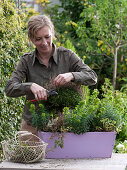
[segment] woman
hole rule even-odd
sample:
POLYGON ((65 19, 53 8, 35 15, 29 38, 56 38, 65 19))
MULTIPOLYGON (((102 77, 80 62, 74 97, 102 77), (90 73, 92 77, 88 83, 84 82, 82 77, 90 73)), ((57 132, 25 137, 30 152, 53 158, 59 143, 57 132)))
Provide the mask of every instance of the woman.
MULTIPOLYGON (((17 97, 21 96, 26 95, 26 100, 36 99, 37 100, 47 100, 47 91, 44 87, 46 83, 47 83, 54 77, 55 77, 53 81, 54 86, 62 86, 71 81, 82 84, 89 85, 94 85, 97 81, 97 77, 96 73, 83 63, 83 61, 72 51, 63 47, 58 48, 53 44, 54 32, 54 27, 50 19, 45 15, 39 15, 37 16, 33 16, 29 19, 28 24, 28 36, 29 38, 35 46, 35 51, 25 54, 21 57, 19 62, 12 76, 9 81, 7 81, 5 89, 7 96, 12 97, 17 97)), ((26 130, 31 132, 37 135, 37 131, 32 125, 32 117, 25 103, 23 114, 23 119, 21 125, 21 130, 26 130)))

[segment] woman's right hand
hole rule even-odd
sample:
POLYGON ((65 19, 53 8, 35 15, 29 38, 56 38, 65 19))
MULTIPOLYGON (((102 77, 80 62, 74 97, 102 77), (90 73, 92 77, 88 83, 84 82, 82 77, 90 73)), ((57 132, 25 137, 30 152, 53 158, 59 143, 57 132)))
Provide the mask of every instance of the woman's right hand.
POLYGON ((47 100, 47 96, 46 89, 45 89, 39 85, 35 83, 32 83, 31 87, 30 88, 30 89, 34 95, 36 100, 47 100))

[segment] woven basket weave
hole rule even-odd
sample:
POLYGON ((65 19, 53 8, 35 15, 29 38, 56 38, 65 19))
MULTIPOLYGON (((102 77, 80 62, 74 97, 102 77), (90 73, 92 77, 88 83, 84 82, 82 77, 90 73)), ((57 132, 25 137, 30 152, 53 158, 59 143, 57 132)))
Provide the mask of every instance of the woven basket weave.
POLYGON ((20 132, 16 133, 15 138, 7 141, 3 141, 2 143, 3 151, 5 158, 9 161, 20 163, 31 163, 38 162, 42 161, 45 157, 45 154, 46 148, 48 144, 43 141, 37 136, 31 133, 32 132, 24 131, 18 131, 20 132), (19 139, 20 137, 24 137, 22 136, 27 136, 27 140, 21 141, 19 139), (32 136, 37 138, 39 142, 33 141, 31 141, 32 136))

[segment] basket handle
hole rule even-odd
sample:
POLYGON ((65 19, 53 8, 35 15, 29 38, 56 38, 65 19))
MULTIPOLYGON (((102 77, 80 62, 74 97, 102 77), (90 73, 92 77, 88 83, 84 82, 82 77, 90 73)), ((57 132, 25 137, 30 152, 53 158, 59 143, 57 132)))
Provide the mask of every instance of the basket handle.
POLYGON ((23 136, 32 135, 32 132, 26 131, 18 131, 16 134, 16 136, 19 135, 23 136))
MULTIPOLYGON (((39 139, 43 144, 46 144, 42 139, 35 135, 31 132, 27 131, 18 131, 15 135, 15 141, 17 141, 17 135, 20 135, 21 137, 29 135, 32 135, 39 139)), ((27 140, 25 141, 27 141, 31 140, 29 139, 27 140)))

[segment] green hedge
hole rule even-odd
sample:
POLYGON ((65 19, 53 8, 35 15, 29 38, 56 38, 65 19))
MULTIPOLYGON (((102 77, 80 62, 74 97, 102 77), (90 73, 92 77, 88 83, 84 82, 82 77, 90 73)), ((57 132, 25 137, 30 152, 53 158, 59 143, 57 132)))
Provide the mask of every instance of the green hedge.
MULTIPOLYGON (((9 79, 18 61, 20 56, 27 50, 26 42, 26 36, 23 31, 25 25, 23 21, 24 21, 25 15, 20 11, 16 8, 15 3, 11 0, 7 0, 9 1, 3 0, 5 1, 1 1, 0 6, 0 69, 1 67, 0 74, 0 141, 4 140, 8 138, 13 135, 14 132, 19 129, 19 124, 21 119, 22 113, 22 107, 24 102, 23 98, 20 98, 14 99, 6 97, 4 90, 5 86, 5 82, 9 79)), ((0 145, 0 151, 1 149, 1 143, 0 145)))

